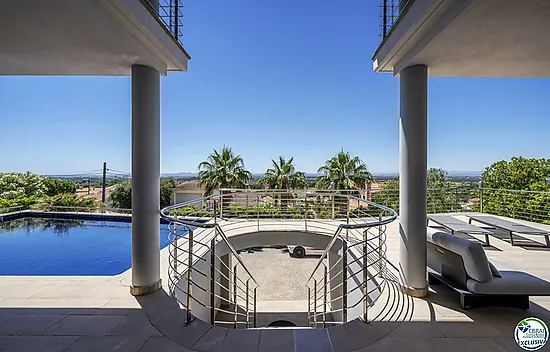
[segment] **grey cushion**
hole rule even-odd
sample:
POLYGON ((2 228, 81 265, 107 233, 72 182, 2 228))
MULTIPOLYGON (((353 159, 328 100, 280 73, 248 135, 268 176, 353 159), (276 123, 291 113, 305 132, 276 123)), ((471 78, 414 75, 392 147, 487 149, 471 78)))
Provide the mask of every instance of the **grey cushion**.
POLYGON ((550 295, 550 283, 530 274, 518 271, 508 271, 500 270, 501 278, 496 277, 486 282, 480 282, 470 279, 467 282, 467 287, 469 291, 478 294, 501 294, 534 295, 550 295))
POLYGON ((440 231, 434 229, 428 228, 427 236, 429 241, 443 248, 453 252, 461 256, 464 264, 465 271, 470 278, 481 283, 491 280, 493 277, 486 255, 480 243, 471 241, 440 231))

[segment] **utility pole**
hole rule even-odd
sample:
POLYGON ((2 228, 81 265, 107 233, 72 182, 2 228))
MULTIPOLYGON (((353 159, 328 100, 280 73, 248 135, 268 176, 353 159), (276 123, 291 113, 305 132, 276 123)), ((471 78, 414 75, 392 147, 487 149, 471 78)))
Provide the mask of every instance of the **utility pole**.
POLYGON ((103 171, 102 188, 102 203, 105 204, 106 183, 106 177, 107 165, 105 161, 103 164, 103 171))
POLYGON ((87 181, 88 189, 88 197, 90 194, 90 180, 88 177, 87 181))

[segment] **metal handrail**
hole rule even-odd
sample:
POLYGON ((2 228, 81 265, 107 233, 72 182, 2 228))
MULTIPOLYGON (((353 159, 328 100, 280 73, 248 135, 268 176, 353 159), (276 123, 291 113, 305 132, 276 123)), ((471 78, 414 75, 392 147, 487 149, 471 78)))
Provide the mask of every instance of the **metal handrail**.
POLYGON ((367 321, 367 315, 368 307, 373 305, 381 295, 386 286, 387 279, 385 275, 386 269, 386 227, 387 223, 380 213, 378 225, 366 227, 362 234, 356 229, 344 236, 342 229, 336 232, 309 278, 307 282, 308 290, 308 321, 311 326, 317 327, 320 322, 317 317, 322 317, 323 328, 328 324, 341 324, 349 321, 348 312, 363 303, 362 316, 363 320, 367 321), (338 258, 328 269, 324 261, 328 253, 332 248, 338 238, 342 241, 342 251, 338 258), (326 321, 326 314, 331 312, 334 320, 334 313, 339 313, 343 316, 340 321, 326 321), (324 269, 321 286, 318 277, 314 277, 322 264, 324 269), (356 302, 348 302, 348 297, 360 290, 361 292, 356 302), (368 233, 375 227, 379 229, 378 234, 369 239, 368 233), (331 309, 327 311, 326 297, 330 295, 331 309), (341 308, 332 307, 333 302, 341 302, 341 308), (356 284, 349 289, 348 284, 349 279, 356 284), (337 290, 341 290, 336 297, 332 294, 337 290), (374 299, 370 298, 375 292, 379 293, 374 299), (355 266, 359 266, 359 270, 350 270, 355 266), (334 282, 338 277, 342 282, 334 282), (310 287, 313 280, 313 291, 310 287), (361 239, 355 237, 358 233, 361 239), (369 282, 374 284, 369 288, 369 282), (327 274, 331 272, 330 279, 327 274), (323 308, 322 312, 317 310, 323 308), (348 260, 349 255, 353 256, 348 260))
MULTIPOLYGON (((218 261, 231 271, 229 266, 225 264, 215 252, 215 248, 221 241, 217 243, 216 239, 219 234, 218 228, 214 228, 214 231, 210 230, 207 236, 203 237, 202 241, 193 241, 193 230, 184 225, 184 228, 188 230, 186 239, 185 235, 180 238, 187 240, 189 245, 189 251, 183 246, 178 244, 179 235, 176 229, 177 222, 170 222, 169 229, 170 234, 174 236, 170 248, 169 257, 170 261, 169 266, 169 283, 170 293, 187 309, 187 314, 186 323, 190 322, 193 318, 191 311, 192 302, 196 303, 205 308, 210 310, 210 321, 212 324, 221 323, 231 323, 222 321, 216 320, 216 313, 221 312, 234 315, 235 326, 243 323, 238 321, 238 317, 246 317, 256 311, 256 307, 255 302, 252 306, 252 310, 247 308, 244 314, 237 309, 238 305, 237 299, 246 300, 246 306, 249 307, 249 303, 251 292, 255 300, 255 291, 257 284, 249 290, 249 283, 251 276, 245 282, 239 278, 239 282, 246 286, 248 290, 243 290, 235 280, 234 284, 233 301, 228 297, 224 297, 216 292, 216 288, 225 289, 229 296, 230 285, 225 286, 214 278, 218 275, 229 281, 229 277, 232 273, 226 275, 214 264, 218 261), (210 302, 203 302, 190 292, 192 287, 198 288, 202 292, 210 297, 210 302), (196 281, 190 273, 197 273, 202 277, 207 279, 210 283, 209 288, 202 285, 196 281), (230 305, 234 303, 235 311, 231 311, 215 305, 215 299, 217 299, 230 305), (203 272, 193 267, 196 262, 207 263, 210 269, 203 272), (187 272, 187 292, 178 286, 179 281, 185 276, 187 272), (192 244, 200 245, 203 249, 201 253, 194 252, 192 244), (185 302, 179 299, 177 295, 178 292, 186 293, 186 297, 185 302), (182 255, 187 258, 187 263, 179 259, 177 255, 182 255), (186 269, 180 273, 178 270, 178 265, 183 265, 186 269), (203 257, 207 255, 210 250, 210 262, 203 257), (211 244, 209 246, 202 242, 205 240, 211 244), (238 288, 247 298, 237 292, 238 288)), ((236 264, 234 267, 236 272, 236 267, 241 264, 236 264)))

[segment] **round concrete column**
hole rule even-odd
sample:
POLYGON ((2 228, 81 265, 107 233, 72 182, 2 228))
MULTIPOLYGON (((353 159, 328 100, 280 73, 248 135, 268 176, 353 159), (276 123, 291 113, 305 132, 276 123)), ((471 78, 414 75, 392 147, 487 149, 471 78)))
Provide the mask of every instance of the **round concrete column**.
POLYGON ((160 198, 160 75, 158 70, 147 66, 133 64, 132 69, 132 281, 131 294, 136 295, 142 295, 156 291, 161 287, 160 272, 160 222, 159 218, 160 198))
POLYGON ((400 73, 400 115, 399 119, 400 137, 400 222, 399 226, 400 242, 400 265, 404 278, 403 286, 408 294, 422 297, 427 295, 427 245, 426 241, 427 229, 427 108, 427 92, 428 68, 424 64, 404 68, 400 73))

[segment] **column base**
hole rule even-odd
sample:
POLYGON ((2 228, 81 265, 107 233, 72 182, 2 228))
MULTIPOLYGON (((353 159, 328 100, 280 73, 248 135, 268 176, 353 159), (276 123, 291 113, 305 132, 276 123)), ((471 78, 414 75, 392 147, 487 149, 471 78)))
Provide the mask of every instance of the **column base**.
POLYGON ((423 288, 416 288, 408 287, 400 284, 400 288, 402 292, 409 296, 417 298, 423 298, 428 296, 428 286, 427 286, 423 288))
POLYGON ((142 286, 130 286, 130 291, 131 295, 136 296, 140 296, 150 294, 158 290, 162 287, 162 281, 160 278, 158 281, 150 285, 142 286))

